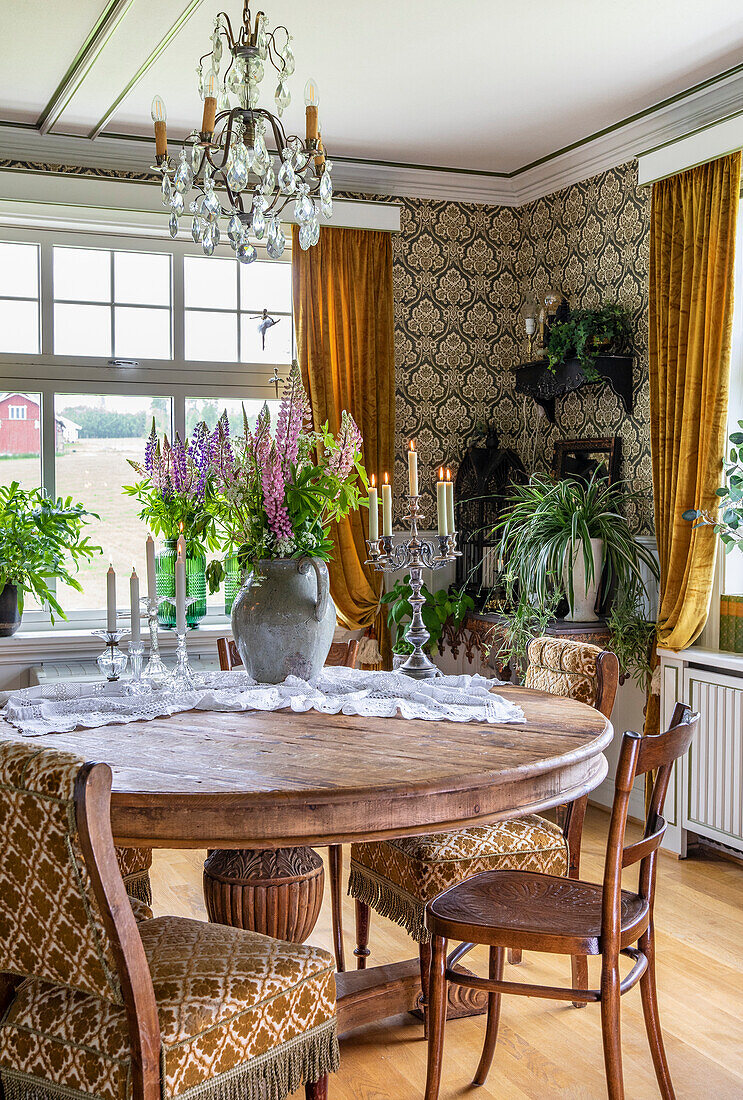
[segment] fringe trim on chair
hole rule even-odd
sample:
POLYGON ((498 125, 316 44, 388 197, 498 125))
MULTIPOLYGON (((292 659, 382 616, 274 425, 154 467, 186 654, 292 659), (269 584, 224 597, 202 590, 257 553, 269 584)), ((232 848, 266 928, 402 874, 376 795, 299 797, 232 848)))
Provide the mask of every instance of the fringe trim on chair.
MULTIPOLYGON (((309 1032, 301 1035, 217 1077, 178 1094, 177 1100, 283 1100, 304 1084, 316 1082, 326 1075, 337 1071, 341 1063, 337 1035, 337 1021, 332 1019, 309 1032)), ((15 1071, 0 1070, 0 1082, 5 1100, 91 1100, 91 1095, 15 1071)))
POLYGON ((390 919, 404 929, 417 943, 428 943, 431 936, 425 926, 425 904, 416 899, 386 879, 376 875, 367 868, 363 868, 352 862, 350 868, 348 887, 349 896, 366 904, 381 916, 390 919))
POLYGON ((125 889, 128 895, 141 901, 146 905, 151 907, 153 899, 149 870, 146 869, 124 878, 125 889))

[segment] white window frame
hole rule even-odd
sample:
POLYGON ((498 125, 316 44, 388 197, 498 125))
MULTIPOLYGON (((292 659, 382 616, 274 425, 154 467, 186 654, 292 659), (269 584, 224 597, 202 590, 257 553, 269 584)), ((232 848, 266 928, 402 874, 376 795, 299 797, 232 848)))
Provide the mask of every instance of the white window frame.
MULTIPOLYGON (((185 437, 186 399, 275 400, 276 390, 269 380, 272 374, 287 375, 286 363, 233 363, 186 360, 184 354, 184 256, 199 254, 193 242, 153 236, 149 234, 88 233, 75 230, 19 228, 0 225, 0 241, 39 244, 41 350, 39 354, 0 353, 0 392, 39 393, 41 405, 41 483, 49 496, 56 495, 55 458, 56 445, 54 395, 138 395, 170 398, 172 405, 171 431, 185 437), (97 248, 115 251, 164 252, 171 255, 171 278, 172 359, 130 360, 98 357, 54 355, 53 249, 56 245, 97 248)), ((103 608, 70 612, 67 622, 58 620, 58 629, 89 628, 103 623, 103 608)), ((22 629, 35 630, 52 629, 48 612, 26 611, 22 629)), ((235 259, 229 245, 220 245, 214 254, 235 259)), ((259 260, 268 260, 264 245, 255 241, 259 260)), ((224 616, 209 610, 206 621, 224 621, 224 616)), ((274 263, 292 261, 289 243, 282 258, 274 263)))
POLYGON ((8 410, 9 414, 8 419, 15 421, 27 421, 27 406, 9 405, 8 410))

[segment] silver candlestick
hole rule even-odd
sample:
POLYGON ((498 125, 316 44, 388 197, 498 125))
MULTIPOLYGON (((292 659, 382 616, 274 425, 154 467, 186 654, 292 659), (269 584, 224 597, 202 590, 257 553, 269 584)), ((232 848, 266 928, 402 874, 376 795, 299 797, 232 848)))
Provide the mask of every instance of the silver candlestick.
POLYGON ((148 597, 141 597, 140 604, 147 613, 150 638, 149 658, 141 678, 145 686, 152 690, 159 690, 166 684, 170 676, 170 672, 161 659, 159 651, 158 628, 158 600, 148 597))
POLYGON ((365 564, 370 565, 377 571, 388 573, 407 568, 410 574, 412 618, 404 637, 413 647, 413 651, 398 671, 416 679, 430 679, 440 674, 438 669, 422 649, 431 637, 424 624, 421 612, 426 600, 420 595, 423 584, 422 572, 425 567, 434 571, 452 562, 462 554, 456 549, 457 531, 447 535, 437 535, 435 543, 419 539, 418 526, 421 517, 419 495, 410 495, 407 518, 410 525, 411 539, 393 545, 392 535, 384 535, 378 540, 367 540, 369 556, 365 564))

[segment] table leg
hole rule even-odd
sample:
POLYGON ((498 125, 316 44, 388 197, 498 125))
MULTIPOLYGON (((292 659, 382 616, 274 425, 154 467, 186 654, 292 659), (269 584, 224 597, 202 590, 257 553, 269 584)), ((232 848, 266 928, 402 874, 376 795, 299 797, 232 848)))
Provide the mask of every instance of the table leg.
POLYGON ((324 872, 322 858, 309 846, 273 849, 213 849, 204 863, 203 889, 205 902, 210 921, 259 932, 277 938, 302 944, 313 931, 320 912, 324 885, 324 872))

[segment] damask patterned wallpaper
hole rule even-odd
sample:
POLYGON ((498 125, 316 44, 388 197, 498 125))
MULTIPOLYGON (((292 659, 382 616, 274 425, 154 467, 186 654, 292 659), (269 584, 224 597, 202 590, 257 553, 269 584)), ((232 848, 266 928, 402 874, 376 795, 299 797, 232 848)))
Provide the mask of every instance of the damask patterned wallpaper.
POLYGON ((649 448, 647 331, 650 194, 637 188, 635 166, 629 163, 518 209, 412 199, 395 199, 402 207, 401 232, 394 237, 393 256, 397 406, 396 486, 405 486, 407 439, 416 437, 421 457, 426 514, 434 520, 433 471, 441 464, 454 466, 482 424, 495 424, 502 444, 518 452, 527 469, 551 468, 555 439, 620 435, 623 453, 623 474, 641 494, 629 517, 637 533, 653 533, 649 448), (542 292, 551 282, 561 285, 574 307, 621 301, 633 312, 636 333, 635 404, 631 417, 606 385, 591 386, 557 401, 557 425, 550 425, 532 399, 515 393, 512 369, 526 358, 526 343, 517 319, 526 291, 542 292))

